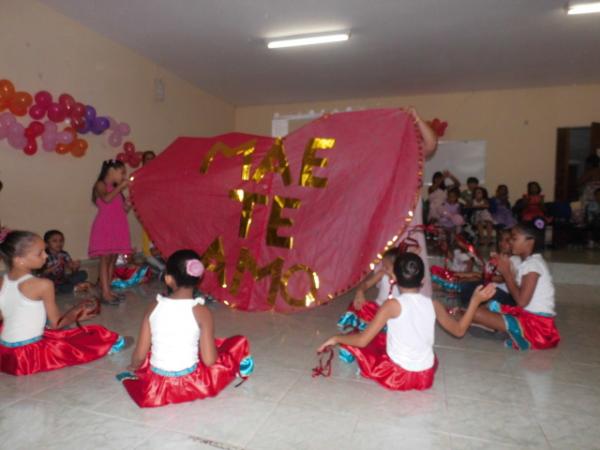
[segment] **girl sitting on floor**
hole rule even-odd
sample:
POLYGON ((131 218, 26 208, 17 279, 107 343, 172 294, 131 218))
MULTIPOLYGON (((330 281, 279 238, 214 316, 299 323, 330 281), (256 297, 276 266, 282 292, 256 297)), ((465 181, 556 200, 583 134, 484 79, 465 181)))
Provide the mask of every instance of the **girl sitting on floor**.
POLYGON ((399 255, 394 262, 394 270, 395 280, 400 292, 400 296, 388 299, 379 310, 364 332, 359 333, 333 336, 327 340, 317 350, 322 353, 327 347, 340 344, 344 350, 357 360, 362 375, 373 380, 390 390, 421 390, 428 389, 432 386, 437 363, 433 350, 435 321, 435 314, 431 299, 419 293, 424 276, 424 263, 418 255, 406 252, 399 255), (387 325, 387 334, 379 333, 387 325))
POLYGON ((514 275, 509 256, 503 255, 498 257, 498 270, 504 278, 509 291, 518 306, 501 305, 496 300, 478 308, 472 321, 494 330, 508 333, 510 338, 506 341, 507 346, 520 350, 556 348, 561 338, 555 324, 555 303, 553 282, 547 266, 539 251, 543 245, 543 222, 537 226, 533 224, 522 224, 515 226, 511 232, 511 243, 512 253, 522 259, 514 275))
POLYGON ((129 368, 133 372, 125 372, 118 375, 132 399, 141 407, 154 407, 206 398, 215 396, 235 379, 238 374, 245 378, 252 372, 254 364, 249 352, 249 343, 244 336, 235 336, 224 339, 215 339, 213 318, 202 297, 193 298, 194 289, 200 281, 204 271, 199 255, 191 250, 178 250, 167 259, 164 281, 170 292, 168 298, 159 294, 144 316, 138 340, 129 368))
POLYGON ((400 253, 398 248, 391 248, 383 254, 381 263, 373 273, 358 285, 353 302, 349 305, 348 309, 338 321, 337 326, 343 331, 360 330, 364 330, 369 322, 373 319, 378 309, 391 296, 396 297, 400 296, 397 286, 394 285, 393 278, 393 272, 394 260, 400 253), (378 289, 378 295, 374 301, 368 301, 365 296, 365 292, 376 284, 378 289))
POLYGON ((60 329, 75 322, 86 320, 96 316, 96 309, 93 302, 85 302, 72 308, 62 316, 55 301, 55 289, 51 280, 33 277, 32 272, 44 266, 47 258, 44 241, 36 234, 25 231, 11 231, 0 244, 0 253, 10 271, 0 280, 0 320, 4 320, 0 327, 0 371, 14 375, 26 375, 89 362, 122 349, 125 343, 123 337, 98 325, 90 325, 69 329, 60 329))

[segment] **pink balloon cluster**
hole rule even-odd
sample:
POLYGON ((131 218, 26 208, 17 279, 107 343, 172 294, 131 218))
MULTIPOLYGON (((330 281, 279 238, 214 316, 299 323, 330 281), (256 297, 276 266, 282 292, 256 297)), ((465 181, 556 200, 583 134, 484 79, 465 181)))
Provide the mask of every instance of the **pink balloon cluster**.
POLYGON ((120 146, 124 137, 128 136, 130 133, 130 127, 127 123, 123 122, 117 122, 113 117, 108 117, 109 123, 109 130, 112 132, 108 138, 108 144, 115 148, 120 146))
POLYGON ((50 152, 54 151, 58 144, 63 144, 67 145, 71 144, 73 140, 73 134, 67 131, 61 131, 59 132, 56 124, 47 120, 44 124, 44 131, 42 135, 42 146, 45 151, 50 152))
POLYGON ((28 140, 25 136, 25 128, 18 122, 13 114, 9 112, 0 113, 0 139, 4 139, 7 138, 9 145, 16 149, 22 149, 28 144, 28 140))

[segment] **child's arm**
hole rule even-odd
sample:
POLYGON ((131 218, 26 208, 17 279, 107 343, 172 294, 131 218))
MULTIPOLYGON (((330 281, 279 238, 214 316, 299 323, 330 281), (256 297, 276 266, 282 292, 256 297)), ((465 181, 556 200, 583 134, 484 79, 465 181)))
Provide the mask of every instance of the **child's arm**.
POLYGON ((149 318, 157 304, 155 301, 147 310, 143 318, 135 348, 132 354, 130 366, 128 366, 128 370, 134 371, 140 368, 140 367, 144 362, 151 348, 151 332, 149 318))
POLYGON ((407 111, 413 118, 415 122, 419 129, 422 138, 423 144, 423 149, 425 158, 432 156, 436 149, 438 140, 437 136, 431 127, 424 121, 421 118, 414 107, 410 106, 407 111))
POLYGON ((454 174, 453 174, 449 171, 444 171, 444 174, 446 177, 451 179, 453 183, 452 188, 460 188, 460 182, 454 174))
POLYGON ((366 301, 365 295, 364 295, 367 290, 379 282, 385 274, 384 269, 380 269, 374 272, 373 272, 364 280, 358 285, 353 302, 355 309, 361 309, 366 301))
POLYGON ((209 366, 213 365, 217 359, 217 350, 215 345, 214 328, 214 323, 212 315, 209 309, 203 305, 196 305, 193 309, 194 315, 201 330, 200 345, 200 352, 202 361, 204 365, 209 366))
POLYGON ((109 203, 127 187, 130 181, 126 179, 126 180, 122 181, 119 185, 110 192, 107 191, 106 185, 102 182, 97 182, 94 188, 95 189, 96 197, 102 199, 105 203, 109 203))
POLYGON ((196 305, 193 310, 196 321, 201 330, 200 337, 200 356, 202 359, 202 363, 206 366, 212 366, 217 360, 217 348, 215 345, 215 326, 210 309, 203 305, 196 305))
POLYGON ((475 290, 471 298, 468 308, 462 317, 457 321, 448 313, 444 305, 436 300, 432 301, 435 311, 437 320, 441 327, 451 334, 457 337, 463 337, 469 327, 478 308, 482 303, 489 300, 494 296, 496 289, 495 284, 488 284, 486 287, 478 286, 475 290))
POLYGON ((504 279, 510 294, 518 305, 523 308, 527 306, 532 299, 540 274, 536 272, 530 272, 522 277, 520 288, 517 284, 512 272, 510 259, 505 254, 498 257, 498 264, 497 268, 504 279))
POLYGON ((359 333, 343 335, 337 335, 330 338, 321 345, 317 351, 321 352, 327 347, 339 344, 343 344, 352 346, 362 348, 369 344, 374 337, 383 329, 389 319, 394 318, 399 316, 401 312, 401 305, 395 300, 389 299, 379 309, 374 318, 363 332, 359 333))

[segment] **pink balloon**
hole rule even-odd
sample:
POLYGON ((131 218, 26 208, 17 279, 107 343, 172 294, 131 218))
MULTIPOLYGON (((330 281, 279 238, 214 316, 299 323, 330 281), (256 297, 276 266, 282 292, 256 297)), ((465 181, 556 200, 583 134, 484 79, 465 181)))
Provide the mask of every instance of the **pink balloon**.
POLYGON ((8 142, 13 148, 18 149, 22 149, 28 142, 24 135, 9 135, 8 138, 8 142))
POLYGON ((9 136, 17 137, 21 136, 24 137, 24 126, 19 123, 15 121, 9 127, 9 136))
POLYGON ((63 108, 57 103, 52 103, 48 108, 48 117, 51 121, 56 122, 61 122, 65 120, 66 116, 66 114, 63 108))
POLYGON ((29 114, 32 118, 37 120, 41 119, 45 116, 46 112, 46 108, 42 106, 39 104, 35 104, 31 106, 29 110, 29 114))
POLYGON ((123 122, 118 124, 117 131, 123 136, 128 136, 131 130, 129 124, 123 122))
POLYGON ((122 139, 121 135, 117 133, 112 133, 109 137, 108 141, 111 146, 117 148, 115 147, 119 147, 121 145, 122 139))
POLYGON ((6 127, 1 121, 0 124, 0 140, 4 139, 8 136, 8 132, 9 132, 7 125, 6 127))
POLYGON ((45 133, 43 134, 56 134, 57 132, 57 127, 56 123, 49 121, 45 121, 43 124, 45 128, 45 133))
POLYGON ((15 119, 14 115, 9 112, 5 112, 1 114, 0 115, 0 122, 1 122, 8 128, 12 124, 16 122, 16 117, 15 119))
POLYGON ((57 141, 55 140, 51 140, 42 138, 42 147, 44 151, 50 152, 54 151, 55 147, 56 147, 57 141))
POLYGON ((109 130, 114 130, 116 129, 118 124, 115 119, 110 116, 107 116, 107 117, 109 121, 109 130))
POLYGON ((67 145, 73 142, 73 134, 67 131, 64 131, 57 134, 57 139, 58 143, 61 143, 67 145))
POLYGON ((39 91, 39 92, 35 94, 35 103, 36 103, 41 106, 46 108, 49 107, 52 102, 52 96, 49 92, 45 91, 39 91))

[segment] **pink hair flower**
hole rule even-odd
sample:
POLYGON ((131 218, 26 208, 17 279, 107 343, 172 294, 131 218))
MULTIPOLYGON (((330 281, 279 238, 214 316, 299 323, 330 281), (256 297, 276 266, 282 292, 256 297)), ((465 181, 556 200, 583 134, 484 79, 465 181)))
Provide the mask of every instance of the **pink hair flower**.
POLYGON ((204 266, 200 260, 196 259, 191 259, 186 262, 186 271, 187 275, 194 277, 199 277, 203 274, 204 270, 204 266))

